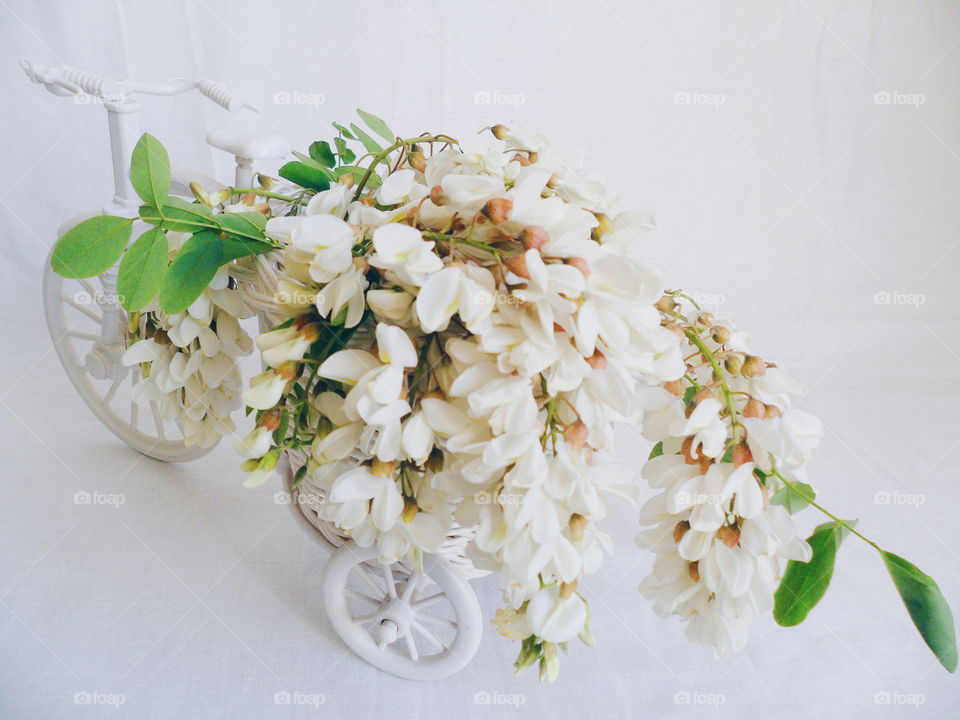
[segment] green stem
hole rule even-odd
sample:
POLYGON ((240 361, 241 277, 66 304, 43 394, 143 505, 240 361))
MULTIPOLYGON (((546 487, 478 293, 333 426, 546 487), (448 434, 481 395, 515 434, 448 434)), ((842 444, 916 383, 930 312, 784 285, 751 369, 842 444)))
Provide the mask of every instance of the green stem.
POLYGON ((233 188, 233 194, 244 194, 253 193, 259 196, 289 202, 295 202, 297 198, 268 191, 256 188, 233 188))
POLYGON ((367 168, 357 186, 353 199, 355 201, 359 199, 376 166, 385 160, 393 152, 400 148, 420 142, 430 143, 434 142, 457 143, 454 139, 444 135, 427 135, 415 138, 405 139, 399 139, 395 142, 374 156, 370 164, 367 168))
POLYGON ((854 527, 825 508, 810 497, 795 484, 784 477, 780 471, 774 469, 773 474, 783 482, 788 487, 801 498, 833 520, 867 543, 872 546, 879 552, 883 552, 879 545, 859 532, 854 527))
POLYGON ((684 333, 691 343, 696 346, 708 361, 712 368, 721 390, 730 416, 734 438, 736 441, 736 427, 740 425, 738 421, 732 395, 723 373, 716 358, 703 341, 695 330, 691 329, 684 329, 684 333))

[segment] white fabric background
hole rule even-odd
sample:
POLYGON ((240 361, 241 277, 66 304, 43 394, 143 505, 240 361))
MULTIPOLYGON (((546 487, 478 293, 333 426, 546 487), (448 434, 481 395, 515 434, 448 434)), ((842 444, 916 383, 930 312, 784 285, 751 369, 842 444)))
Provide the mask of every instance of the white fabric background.
MULTIPOLYGON (((939 667, 915 632, 874 551, 854 539, 846 541, 830 592, 801 628, 780 629, 767 617, 757 623, 747 651, 719 662, 684 640, 680 624, 658 620, 635 589, 650 560, 633 546, 635 509, 618 508, 610 522, 620 550, 584 588, 594 608, 598 649, 575 647, 555 685, 510 676, 516 645, 489 631, 471 668, 443 682, 416 684, 380 674, 346 651, 324 619, 318 595, 325 556, 272 500, 273 487, 244 491, 229 442, 193 465, 165 466, 132 453, 93 420, 60 370, 43 325, 39 291, 42 262, 61 218, 102 204, 110 185, 104 114, 28 85, 14 58, 148 79, 200 74, 223 80, 264 109, 260 122, 303 146, 360 106, 382 115, 403 135, 433 129, 459 134, 514 117, 542 130, 608 178, 626 207, 652 212, 660 223, 648 250, 672 284, 698 292, 754 332, 757 350, 803 377, 811 388, 805 405, 824 419, 828 433, 812 467, 823 502, 935 577, 956 611, 960 607, 959 444, 960 187, 960 6, 955 2, 878 0, 505 2, 144 2, 0 0, 0 78, 6 99, 0 114, 3 350, 0 356, 0 602, 0 716, 7 718, 489 717, 527 713, 559 718, 696 717, 956 718, 959 682, 939 667), (74 506, 76 490, 124 494, 121 508, 74 506), (285 690, 324 695, 321 708, 276 706, 274 693, 285 690), (75 705, 76 692, 122 693, 122 708, 75 705), (922 293, 920 306, 875 303, 881 292, 922 293), (923 504, 898 506, 876 502, 875 492, 919 494, 923 504), (876 92, 922 95, 922 105, 876 103, 876 92), (512 694, 523 706, 476 704, 477 692, 512 694), (324 104, 275 104, 275 94, 300 92, 324 104)), ((179 157, 213 174, 229 171, 229 160, 202 144, 206 128, 232 120, 196 95, 145 102, 144 124, 179 157)), ((617 454, 640 465, 648 446, 626 428, 617 454)), ((473 583, 488 615, 499 605, 495 579, 473 583)), ((802 521, 811 527, 822 520, 809 510, 802 521)))

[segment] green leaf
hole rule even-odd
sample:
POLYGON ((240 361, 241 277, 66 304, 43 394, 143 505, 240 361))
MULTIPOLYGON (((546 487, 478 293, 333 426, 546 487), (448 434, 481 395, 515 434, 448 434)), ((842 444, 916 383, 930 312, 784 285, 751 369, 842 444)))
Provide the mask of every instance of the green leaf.
POLYGON ((330 182, 325 173, 317 169, 298 161, 291 161, 282 166, 279 170, 279 175, 284 178, 302 187, 314 189, 318 191, 322 191, 330 188, 330 182))
POLYGON ((278 426, 273 432, 272 437, 275 445, 280 445, 285 440, 289 424, 290 414, 288 411, 283 411, 278 426))
POLYGON ((949 606, 935 581, 907 560, 892 553, 881 551, 885 565, 914 623, 927 645, 947 670, 953 672, 958 668, 958 654, 953 615, 949 606))
POLYGON ((293 482, 293 487, 298 487, 302 482, 306 475, 309 467, 305 464, 300 466, 297 470, 294 475, 293 482))
POLYGON ((309 147, 309 156, 326 167, 331 168, 336 164, 336 159, 328 141, 315 141, 309 147))
POLYGON ((332 122, 333 127, 346 138, 350 140, 354 140, 356 139, 347 128, 340 124, 336 122, 332 122))
POLYGON ((809 500, 815 499, 815 490, 808 484, 794 481, 792 485, 785 485, 771 497, 770 504, 781 505, 791 514, 794 514, 805 508, 810 504, 809 500))
POLYGON ((223 213, 217 217, 223 229, 231 234, 254 240, 263 241, 265 237, 266 217, 259 212, 243 212, 241 213, 223 213))
POLYGON ((67 278, 83 278, 95 276, 105 271, 114 265, 120 257, 130 238, 132 230, 132 219, 106 215, 99 215, 83 221, 71 228, 58 240, 51 257, 51 267, 58 274, 67 278))
POLYGON ((214 276, 222 261, 222 245, 216 232, 205 230, 197 233, 187 240, 168 269, 159 292, 160 309, 169 314, 181 312, 190 306, 202 293, 214 276))
POLYGON ((122 306, 129 311, 139 310, 149 303, 156 295, 160 288, 167 266, 169 250, 165 231, 158 228, 150 228, 141 235, 127 250, 120 263, 117 281, 117 292, 121 299, 122 306))
POLYGON ((361 109, 357 109, 357 113, 367 126, 390 144, 393 144, 396 139, 396 135, 389 128, 385 121, 378 117, 361 109))
POLYGON ((342 164, 347 165, 353 163, 356 158, 356 156, 354 152, 348 148, 347 144, 343 138, 339 136, 334 139, 338 155, 342 164))
POLYGON ((236 238, 232 236, 219 238, 221 250, 221 258, 222 262, 226 262, 247 256, 259 254, 274 249, 274 246, 267 242, 252 240, 244 238, 236 238))
POLYGON ((659 441, 652 448, 648 457, 648 460, 658 457, 663 455, 663 442, 659 441))
POLYGON ((354 133, 361 142, 367 151, 374 154, 378 154, 383 151, 383 147, 368 134, 355 124, 351 124, 350 126, 354 133))
POLYGON ((301 163, 310 168, 319 171, 329 179, 334 179, 333 171, 320 162, 310 156, 293 150, 293 154, 301 163))
POLYGON ((698 391, 696 387, 690 386, 685 389, 682 397, 682 401, 684 405, 689 405, 698 391))
MULTIPOLYGON (((825 593, 831 580, 837 551, 843 539, 849 531, 838 522, 828 522, 818 526, 808 540, 813 552, 811 560, 806 563, 791 560, 775 594, 774 617, 777 623, 783 626, 794 626, 802 622, 825 593)), ((849 526, 854 526, 857 521, 848 521, 849 526)))
POLYGON ((169 194, 171 177, 169 157, 166 150, 159 140, 147 133, 141 136, 132 153, 130 173, 130 179, 134 189, 146 204, 161 208, 165 203, 169 194))
POLYGON ((140 217, 146 222, 160 226, 169 231, 194 233, 204 229, 220 229, 220 222, 208 206, 197 203, 191 203, 177 197, 169 197, 161 212, 155 206, 145 205, 140 208, 140 217))

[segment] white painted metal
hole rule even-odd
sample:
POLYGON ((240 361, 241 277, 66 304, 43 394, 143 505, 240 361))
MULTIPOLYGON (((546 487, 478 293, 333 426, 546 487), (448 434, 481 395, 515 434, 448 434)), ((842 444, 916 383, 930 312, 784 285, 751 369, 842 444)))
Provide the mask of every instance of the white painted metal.
POLYGON ((460 670, 470 662, 479 647, 482 634, 482 617, 478 601, 468 582, 438 555, 424 555, 422 573, 410 572, 396 565, 377 564, 377 547, 363 548, 350 541, 340 547, 327 563, 322 593, 328 617, 339 636, 356 654, 375 667, 402 678, 417 680, 431 680, 443 678, 460 670), (371 563, 379 568, 379 573, 369 571, 371 563))

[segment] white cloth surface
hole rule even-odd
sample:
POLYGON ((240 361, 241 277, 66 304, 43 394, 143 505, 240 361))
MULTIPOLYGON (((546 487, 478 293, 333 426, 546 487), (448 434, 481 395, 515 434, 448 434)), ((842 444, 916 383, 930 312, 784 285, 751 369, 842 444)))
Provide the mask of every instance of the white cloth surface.
MULTIPOLYGON (((637 511, 619 507, 608 522, 619 552, 582 586, 594 609, 595 650, 574 644, 555 685, 511 676, 517 646, 489 629, 471 667, 443 682, 411 683, 375 671, 347 651, 324 619, 319 592, 325 555, 272 499, 276 485, 246 491, 229 442, 191 465, 163 465, 129 451, 93 419, 60 369, 43 324, 39 285, 44 258, 62 218, 100 206, 111 194, 105 123, 100 109, 53 97, 25 80, 15 58, 148 79, 197 74, 223 81, 263 110, 258 122, 304 147, 361 107, 383 116, 403 135, 427 130, 463 133, 516 118, 543 131, 609 180, 625 207, 650 212, 660 223, 648 249, 672 287, 687 288, 753 332, 757 351, 808 381, 806 407, 824 419, 828 433, 810 469, 822 501, 843 517, 858 517, 860 530, 934 576, 956 612, 960 607, 959 461, 960 271, 960 16, 956 2, 831 1, 643 2, 275 2, 87 2, 4 0, 0 4, 0 80, 7 99, 0 123, 4 145, 0 188, 2 325, 0 408, 0 718, 481 718, 528 714, 556 718, 955 718, 960 689, 922 644, 873 549, 853 538, 846 540, 829 593, 801 627, 783 630, 766 617, 755 624, 747 651, 721 661, 685 641, 679 622, 659 620, 635 589, 651 560, 633 545, 637 511), (120 507, 75 505, 77 491, 123 494, 120 507), (300 706, 276 704, 277 692, 303 693, 300 706), (923 303, 905 304, 877 293, 920 294, 923 303), (77 704, 76 693, 100 693, 93 704, 77 704)), ((144 124, 176 157, 227 180, 231 161, 202 143, 207 127, 238 121, 195 95, 145 101, 144 124)), ((640 465, 649 448, 626 427, 616 455, 640 465)), ((473 583, 488 617, 499 605, 495 577, 473 583)), ((822 521, 812 509, 801 516, 806 528, 822 521)))

